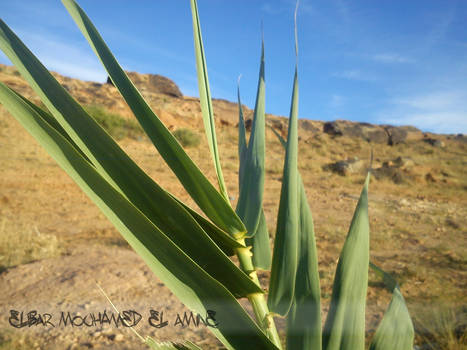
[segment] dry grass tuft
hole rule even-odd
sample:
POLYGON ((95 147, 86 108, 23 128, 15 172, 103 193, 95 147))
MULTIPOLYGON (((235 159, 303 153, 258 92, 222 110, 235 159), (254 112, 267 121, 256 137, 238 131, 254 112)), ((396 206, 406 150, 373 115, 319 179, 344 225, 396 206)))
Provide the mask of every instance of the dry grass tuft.
POLYGON ((58 241, 55 235, 40 233, 36 226, 32 228, 20 223, 14 224, 4 219, 0 223, 0 271, 7 269, 7 268, 35 261, 53 257, 60 255, 60 250, 58 241))

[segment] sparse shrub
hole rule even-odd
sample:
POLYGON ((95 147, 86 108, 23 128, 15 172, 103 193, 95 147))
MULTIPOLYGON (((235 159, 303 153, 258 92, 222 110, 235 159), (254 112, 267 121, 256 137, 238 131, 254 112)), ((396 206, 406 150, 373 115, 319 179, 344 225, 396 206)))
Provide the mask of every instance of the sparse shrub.
POLYGON ((182 128, 175 130, 173 134, 174 136, 179 142, 182 146, 186 148, 199 146, 200 142, 200 138, 199 134, 196 133, 189 129, 185 128, 182 128))
POLYGON ((457 308, 441 305, 428 308, 429 312, 425 309, 419 312, 417 317, 414 320, 415 327, 419 336, 420 348, 428 350, 465 350, 467 347, 467 306, 462 306, 457 308))
POLYGON ((55 235, 40 233, 38 229, 34 227, 29 227, 25 225, 20 225, 3 219, 0 223, 0 271, 7 268, 47 258, 58 256, 60 252, 58 241, 55 235))
POLYGON ((119 114, 108 111, 105 107, 97 105, 90 105, 85 107, 86 111, 112 136, 117 139, 121 139, 126 137, 135 138, 143 134, 143 131, 139 124, 134 120, 125 118, 119 114))

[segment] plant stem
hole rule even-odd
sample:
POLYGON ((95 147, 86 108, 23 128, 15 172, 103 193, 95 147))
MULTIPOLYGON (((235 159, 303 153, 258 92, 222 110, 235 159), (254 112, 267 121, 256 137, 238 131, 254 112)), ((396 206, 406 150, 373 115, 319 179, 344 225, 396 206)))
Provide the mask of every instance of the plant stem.
MULTIPOLYGON (((247 296, 253 308, 254 313, 258 323, 271 341, 280 349, 282 349, 281 342, 272 316, 269 312, 268 306, 263 293, 255 293, 247 295, 247 296)), ((241 269, 248 275, 251 280, 261 287, 256 270, 253 265, 252 259, 251 247, 239 248, 235 250, 239 260, 241 269)), ((245 244, 244 239, 238 241, 244 245, 245 244)))

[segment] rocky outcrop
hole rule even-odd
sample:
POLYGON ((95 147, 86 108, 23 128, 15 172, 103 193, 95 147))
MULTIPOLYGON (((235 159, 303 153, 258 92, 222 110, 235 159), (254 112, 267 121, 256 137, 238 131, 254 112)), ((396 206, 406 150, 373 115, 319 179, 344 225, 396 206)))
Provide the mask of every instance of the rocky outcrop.
POLYGON ((177 85, 171 80, 165 77, 160 75, 148 74, 142 74, 134 72, 127 72, 128 75, 133 82, 136 86, 141 92, 150 92, 163 94, 179 98, 184 97, 177 85))
POLYGON ((367 123, 356 123, 348 121, 342 120, 336 120, 338 121, 326 122, 323 126, 323 131, 331 135, 338 136, 356 137, 361 138, 369 142, 378 143, 388 143, 389 138, 387 133, 382 127, 374 125, 367 123))
POLYGON ((398 127, 387 125, 375 125, 367 123, 361 123, 342 120, 335 121, 327 122, 323 124, 323 131, 328 134, 335 136, 345 136, 355 138, 360 138, 366 140, 367 142, 394 145, 399 144, 407 141, 408 137, 413 133, 420 134, 419 130, 413 127, 405 126, 398 127))

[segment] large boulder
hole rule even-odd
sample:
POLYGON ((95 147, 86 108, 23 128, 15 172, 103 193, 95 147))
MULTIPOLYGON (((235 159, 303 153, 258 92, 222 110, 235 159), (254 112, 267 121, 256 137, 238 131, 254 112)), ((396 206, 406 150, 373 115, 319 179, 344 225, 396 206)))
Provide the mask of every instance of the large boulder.
POLYGON ((179 98, 184 97, 177 85, 171 80, 165 77, 160 75, 148 74, 142 74, 134 72, 127 72, 128 75, 133 82, 139 90, 143 92, 147 92, 158 93, 167 95, 179 98))
POLYGON ((388 143, 390 146, 402 143, 406 141, 408 135, 408 131, 404 128, 403 127, 385 126, 384 128, 388 136, 388 143))

